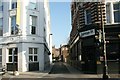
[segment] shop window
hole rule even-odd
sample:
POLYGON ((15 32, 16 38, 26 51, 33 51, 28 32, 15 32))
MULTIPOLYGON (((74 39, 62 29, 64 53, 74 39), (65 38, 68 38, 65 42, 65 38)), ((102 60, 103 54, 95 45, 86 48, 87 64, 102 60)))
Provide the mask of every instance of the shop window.
POLYGON ((35 48, 29 48, 29 62, 37 62, 38 60, 38 55, 36 54, 38 54, 37 50, 39 49, 35 48))
POLYGON ((18 48, 11 48, 9 49, 8 62, 12 63, 13 61, 14 58, 14 62, 18 62, 18 54, 17 56, 18 52, 18 48))
POLYGON ((38 61, 37 58, 37 56, 34 56, 34 61, 38 61))

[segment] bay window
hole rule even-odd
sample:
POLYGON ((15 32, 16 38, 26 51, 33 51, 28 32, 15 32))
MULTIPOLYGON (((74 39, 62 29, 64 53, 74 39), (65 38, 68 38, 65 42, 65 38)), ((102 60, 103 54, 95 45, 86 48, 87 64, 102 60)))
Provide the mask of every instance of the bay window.
POLYGON ((37 62, 38 60, 38 55, 37 57, 38 51, 37 50, 39 49, 35 48, 29 48, 29 62, 37 62))

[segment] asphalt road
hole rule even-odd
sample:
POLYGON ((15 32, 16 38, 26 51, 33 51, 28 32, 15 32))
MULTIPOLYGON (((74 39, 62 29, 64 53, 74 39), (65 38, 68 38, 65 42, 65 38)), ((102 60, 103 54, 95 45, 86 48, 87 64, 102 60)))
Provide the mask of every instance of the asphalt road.
POLYGON ((51 74, 69 74, 70 73, 66 66, 61 62, 56 62, 53 66, 50 72, 48 73, 51 74))

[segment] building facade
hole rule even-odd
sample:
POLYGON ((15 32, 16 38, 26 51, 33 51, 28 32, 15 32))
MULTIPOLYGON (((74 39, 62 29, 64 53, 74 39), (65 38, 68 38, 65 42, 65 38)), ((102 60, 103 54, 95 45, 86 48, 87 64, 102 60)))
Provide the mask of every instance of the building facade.
POLYGON ((109 73, 112 72, 118 73, 119 69, 119 57, 120 49, 119 51, 120 45, 120 40, 119 36, 120 30, 119 32, 120 21, 119 17, 120 13, 120 9, 119 4, 120 6, 119 0, 112 0, 110 1, 104 0, 104 2, 77 2, 73 1, 71 4, 71 9, 72 25, 72 29, 71 31, 69 44, 70 46, 70 64, 73 65, 80 70, 86 73, 102 73, 104 59, 103 52, 103 47, 102 40, 103 42, 102 32, 103 26, 104 26, 105 32, 106 47, 108 67, 108 71, 109 73), (105 24, 103 25, 101 24, 105 24))
POLYGON ((52 56, 53 62, 58 61, 59 61, 60 55, 60 49, 55 47, 54 45, 52 48, 52 56))
POLYGON ((61 59, 63 62, 67 62, 68 56, 68 45, 61 45, 60 49, 61 53, 60 51, 61 55, 61 59))
POLYGON ((3 29, 1 30, 0 31, 0 59, 2 66, 5 66, 9 72, 10 71, 15 70, 21 72, 29 71, 33 71, 37 70, 38 71, 42 71, 47 67, 49 67, 50 61, 50 54, 52 51, 52 43, 50 33, 51 35, 50 28, 50 21, 49 4, 47 0, 40 1, 42 2, 35 0, 34 1, 28 0, 24 1, 16 0, 11 0, 7 2, 4 2, 6 1, 0 2, 0 29, 3 29), (2 7, 1 5, 2 3, 2 7), (1 13, 2 11, 2 15, 1 13))

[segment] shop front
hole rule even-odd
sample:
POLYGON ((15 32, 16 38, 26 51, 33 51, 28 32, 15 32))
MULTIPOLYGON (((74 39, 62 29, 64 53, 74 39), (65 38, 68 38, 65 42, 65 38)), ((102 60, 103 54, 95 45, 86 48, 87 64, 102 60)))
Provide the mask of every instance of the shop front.
POLYGON ((82 38, 81 42, 82 40, 82 46, 81 44, 82 48, 82 52, 81 50, 82 54, 82 60, 83 64, 82 65, 82 69, 84 73, 96 73, 96 67, 97 69, 96 60, 96 53, 95 38, 95 29, 91 29, 89 30, 85 30, 87 31, 80 32, 80 37, 82 38))

